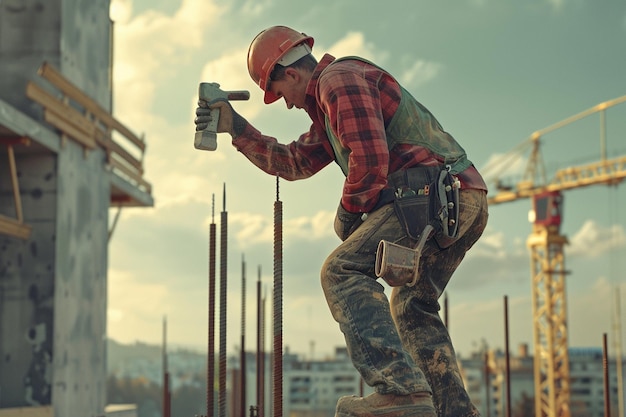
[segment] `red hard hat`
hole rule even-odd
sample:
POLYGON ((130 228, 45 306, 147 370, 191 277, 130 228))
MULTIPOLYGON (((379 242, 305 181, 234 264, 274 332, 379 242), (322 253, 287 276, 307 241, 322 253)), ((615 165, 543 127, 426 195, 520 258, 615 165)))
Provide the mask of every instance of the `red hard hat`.
POLYGON ((250 45, 247 58, 249 74, 254 81, 265 92, 264 101, 267 105, 279 99, 280 98, 269 91, 269 77, 275 66, 279 63, 284 66, 288 66, 309 53, 310 53, 315 40, 311 37, 284 26, 274 26, 263 31, 256 36, 250 45))

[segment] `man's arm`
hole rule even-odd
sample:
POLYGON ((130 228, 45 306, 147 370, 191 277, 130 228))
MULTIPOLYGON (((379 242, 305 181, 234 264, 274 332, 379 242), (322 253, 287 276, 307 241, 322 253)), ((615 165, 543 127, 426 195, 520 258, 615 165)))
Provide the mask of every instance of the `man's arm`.
POLYGON ((220 116, 216 131, 220 133, 229 133, 232 138, 232 143, 238 151, 242 152, 252 163, 270 175, 278 175, 287 180, 294 180, 308 178, 319 171, 333 161, 333 154, 324 132, 320 132, 313 124, 308 132, 303 134, 298 139, 286 145, 280 143, 273 137, 264 135, 234 110, 229 102, 225 100, 216 100, 209 103, 200 101, 196 110, 196 117, 194 121, 196 125, 196 130, 205 129, 208 123, 211 109, 220 109, 220 116))
POLYGON ((248 123, 242 133, 231 141, 236 149, 242 153, 255 165, 270 175, 277 175, 289 181, 307 178, 315 174, 334 160, 326 137, 315 129, 312 124, 310 131, 301 135, 297 140, 287 144, 280 144, 276 138, 264 135, 250 124, 248 123))

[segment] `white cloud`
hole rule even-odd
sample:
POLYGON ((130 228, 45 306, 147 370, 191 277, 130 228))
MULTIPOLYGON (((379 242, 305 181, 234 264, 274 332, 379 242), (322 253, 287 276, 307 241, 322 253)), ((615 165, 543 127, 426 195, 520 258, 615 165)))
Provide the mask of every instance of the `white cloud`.
POLYGON ((131 19, 133 8, 132 0, 112 0, 110 4, 110 16, 113 21, 116 25, 126 23, 131 19))
POLYGON ((487 229, 475 245, 471 250, 468 255, 473 256, 480 256, 490 258, 504 259, 507 255, 507 251, 505 247, 505 236, 503 232, 494 232, 489 229, 487 229))
POLYGON ((175 75, 180 66, 188 63, 195 53, 202 48, 204 35, 214 21, 218 21, 223 10, 211 1, 199 0, 184 0, 179 8, 173 16, 150 10, 132 18, 132 3, 122 0, 114 0, 111 5, 111 12, 114 18, 120 19, 114 26, 115 33, 114 64, 113 76, 115 81, 115 113, 122 115, 125 122, 131 125, 145 125, 152 122, 154 117, 149 111, 159 85, 175 75))
POLYGON ((293 239, 300 239, 309 241, 327 237, 331 235, 335 237, 333 224, 334 222, 335 213, 327 211, 319 211, 311 217, 304 217, 304 216, 289 220, 285 225, 285 234, 293 239))
POLYGON ((435 63, 422 60, 418 60, 409 68, 403 72, 400 78, 401 83, 405 85, 409 85, 412 87, 417 87, 435 78, 442 68, 442 65, 435 63))
POLYGON ((349 32, 342 38, 328 48, 328 53, 336 57, 351 56, 359 56, 369 60, 375 61, 376 57, 380 55, 380 52, 376 51, 374 44, 365 42, 365 35, 361 32, 349 32))
POLYGON ((626 242, 626 238, 623 227, 620 225, 602 228, 593 220, 587 220, 580 229, 570 240, 570 245, 566 247, 567 256, 573 256, 591 258, 595 258, 605 254, 609 251, 616 248, 624 246, 626 242))
POLYGON ((247 0, 244 4, 240 6, 239 11, 242 15, 257 17, 262 15, 265 10, 267 9, 270 2, 266 1, 258 0, 247 0))
MULTIPOLYGON (((383 51, 377 50, 374 44, 366 41, 365 35, 361 32, 349 32, 342 38, 328 48, 328 53, 336 57, 351 56, 359 56, 368 60, 375 62, 379 65, 383 66, 388 57, 388 53, 383 51)), ((439 64, 422 60, 417 60, 411 67, 407 69, 400 75, 398 79, 402 84, 414 87, 421 85, 435 78, 443 67, 439 64)))
POLYGON ((233 228, 237 227, 239 230, 235 236, 238 245, 243 249, 255 244, 273 242, 273 228, 274 226, 270 218, 264 215, 247 212, 240 212, 229 215, 229 222, 233 224, 233 228))
MULTIPOLYGON (((528 164, 528 159, 524 156, 516 152, 510 152, 505 154, 499 153, 493 153, 488 159, 484 166, 479 168, 488 184, 495 182, 499 180, 508 181, 513 178, 520 179, 528 164)), ((514 184, 506 182, 502 184, 508 186, 513 186, 514 184)))
MULTIPOLYGON (((283 225, 283 235, 285 240, 294 241, 308 241, 324 239, 334 234, 333 230, 334 213, 326 211, 318 211, 312 217, 302 216, 296 218, 284 220, 283 225)), ((274 236, 274 228, 273 219, 261 214, 257 214, 248 212, 239 212, 229 216, 229 222, 233 224, 233 228, 239 229, 235 237, 238 243, 243 249, 253 244, 273 242, 274 236)))
MULTIPOLYGON (((207 82, 218 82, 221 89, 225 91, 234 90, 248 90, 250 93, 250 100, 240 102, 232 103, 236 111, 244 115, 250 121, 263 110, 263 93, 251 79, 247 71, 247 64, 246 59, 248 50, 247 46, 234 50, 232 50, 216 59, 206 63, 201 72, 201 79, 207 82)), ((192 106, 195 112, 196 102, 195 98, 192 106)))

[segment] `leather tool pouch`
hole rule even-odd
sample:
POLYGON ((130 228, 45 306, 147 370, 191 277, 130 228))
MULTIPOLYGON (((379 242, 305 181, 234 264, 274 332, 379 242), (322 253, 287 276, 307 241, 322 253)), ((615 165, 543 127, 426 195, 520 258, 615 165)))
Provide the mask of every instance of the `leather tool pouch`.
POLYGON ((435 190, 441 167, 438 166, 434 167, 418 167, 392 174, 389 178, 395 190, 395 196, 394 205, 396 214, 400 222, 404 227, 407 234, 412 240, 418 240, 426 225, 432 224, 435 219, 436 208, 434 204, 436 201, 432 197, 435 190))
POLYGON ((449 246, 456 240, 458 229, 458 182, 454 176, 449 173, 449 168, 442 166, 418 167, 395 173, 388 177, 395 190, 395 196, 394 205, 397 217, 410 238, 417 241, 426 226, 430 224, 434 227, 435 232, 434 236, 441 249, 449 246))

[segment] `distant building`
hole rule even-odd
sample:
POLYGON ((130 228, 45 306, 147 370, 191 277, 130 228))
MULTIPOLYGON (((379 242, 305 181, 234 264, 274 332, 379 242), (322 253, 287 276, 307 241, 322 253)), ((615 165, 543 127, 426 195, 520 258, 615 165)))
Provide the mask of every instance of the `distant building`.
MULTIPOLYGON (((316 360, 310 359, 302 359, 298 355, 290 354, 287 348, 283 356, 283 416, 288 417, 321 417, 334 416, 337 401, 341 396, 352 395, 368 395, 374 390, 361 382, 361 377, 352 365, 345 347, 337 347, 333 357, 316 360)), ((228 385, 230 394, 229 399, 229 405, 234 411, 233 415, 238 415, 240 409, 238 391, 239 378, 237 374, 239 367, 239 357, 231 356, 229 360, 229 367, 236 372, 228 373, 231 377, 228 385)), ((248 352, 246 359, 247 363, 246 380, 246 405, 256 405, 256 356, 248 352)), ((273 415, 272 404, 272 391, 273 379, 270 374, 272 361, 271 354, 267 354, 265 367, 266 371, 265 388, 265 416, 273 415)))
MULTIPOLYGON (((570 370, 571 407, 572 417, 604 417, 604 375, 603 352, 601 348, 569 348, 570 370)), ((608 365, 608 377, 611 417, 618 417, 618 388, 615 358, 609 358, 608 365)), ((622 398, 626 397, 626 392, 621 392, 622 398)), ((624 370, 624 359, 622 359, 622 370, 624 370)))
MULTIPOLYGON (((466 386, 471 398, 483 416, 492 417, 506 416, 506 365, 504 352, 499 351, 475 352, 470 358, 461 360, 462 371, 466 386)), ((570 403, 571 417, 604 417, 604 374, 602 352, 601 348, 569 348, 570 370, 570 403)), ((513 355, 509 358, 511 407, 514 415, 516 410, 521 409, 524 402, 531 403, 534 415, 534 364, 533 357, 528 355, 528 345, 521 345, 517 356, 513 355)), ((618 381, 615 358, 610 358, 608 363, 611 417, 618 417, 618 381)), ((621 393, 622 398, 626 398, 626 391, 621 393)))
POLYGON ((284 392, 284 406, 285 416, 294 417, 305 417, 330 416, 334 415, 337 400, 342 396, 353 395, 367 395, 373 392, 373 389, 363 383, 360 376, 351 363, 346 348, 337 347, 333 358, 326 360, 295 361, 287 364, 284 382, 287 388, 284 392))

